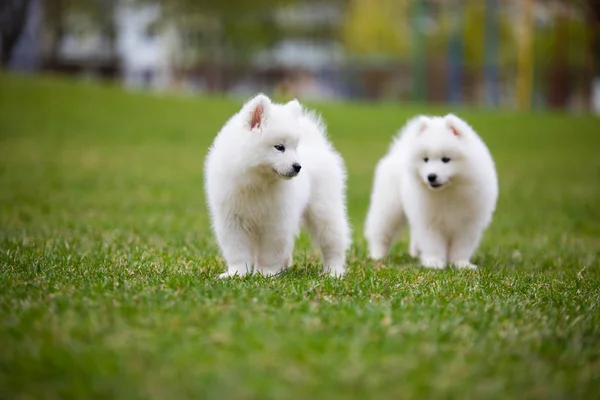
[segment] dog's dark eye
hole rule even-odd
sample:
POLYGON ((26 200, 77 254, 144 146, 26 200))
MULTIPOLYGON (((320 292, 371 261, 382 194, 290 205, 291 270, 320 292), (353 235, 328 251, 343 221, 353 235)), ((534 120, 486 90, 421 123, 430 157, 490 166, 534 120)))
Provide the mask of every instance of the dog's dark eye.
POLYGON ((286 151, 285 150, 285 146, 280 144, 281 145, 275 145, 274 148, 279 151, 282 152, 286 151))
POLYGON ((428 162, 429 158, 427 157, 423 158, 424 163, 425 162, 428 162))
POLYGON ((448 157, 444 157, 441 159, 443 163, 447 163, 451 161, 452 160, 448 157))

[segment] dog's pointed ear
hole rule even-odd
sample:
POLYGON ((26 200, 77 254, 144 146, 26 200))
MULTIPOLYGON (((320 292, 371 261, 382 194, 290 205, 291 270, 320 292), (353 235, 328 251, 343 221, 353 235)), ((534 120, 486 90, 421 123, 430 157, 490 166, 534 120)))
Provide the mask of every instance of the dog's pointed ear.
POLYGON ((462 136, 461 129, 461 122, 462 122, 458 117, 453 114, 447 114, 444 118, 447 126, 450 130, 456 137, 460 137, 462 136))
POLYGON ((247 112, 249 128, 251 130, 263 128, 269 113, 271 105, 271 100, 265 95, 263 93, 259 93, 246 104, 244 108, 247 112))
POLYGON ((289 102, 286 105, 291 111, 295 117, 299 118, 302 114, 303 110, 302 106, 298 100, 294 99, 289 102))
POLYGON ((420 116, 418 117, 417 118, 416 125, 417 129, 417 133, 420 134, 422 133, 428 128, 429 124, 429 118, 425 116, 420 116))

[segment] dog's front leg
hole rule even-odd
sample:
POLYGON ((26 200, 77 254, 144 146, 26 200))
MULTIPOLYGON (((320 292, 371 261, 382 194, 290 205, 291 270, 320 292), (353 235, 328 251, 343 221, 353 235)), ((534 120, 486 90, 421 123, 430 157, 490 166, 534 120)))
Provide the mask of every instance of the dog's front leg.
POLYGON ((259 249, 257 258, 256 271, 261 273, 266 276, 275 275, 288 265, 291 261, 291 255, 293 250, 294 238, 293 234, 286 232, 270 232, 272 233, 265 234, 261 237, 259 249))
POLYGON ((419 232, 415 232, 417 241, 420 248, 420 258, 421 264, 425 267, 435 269, 443 269, 446 267, 447 247, 447 242, 442 234, 435 230, 430 229, 419 232))
POLYGON ((218 241, 224 257, 227 263, 227 271, 218 277, 223 278, 234 276, 241 276, 252 273, 253 259, 252 242, 246 233, 234 224, 224 224, 221 226, 216 226, 216 232, 218 241))
POLYGON ((481 235, 477 230, 468 230, 464 229, 454 236, 449 249, 449 261, 459 269, 477 269, 476 265, 471 263, 470 259, 477 247, 479 243, 481 235))
POLYGON ((409 255, 414 258, 418 258, 420 254, 420 250, 414 232, 411 232, 410 237, 409 251, 409 255))

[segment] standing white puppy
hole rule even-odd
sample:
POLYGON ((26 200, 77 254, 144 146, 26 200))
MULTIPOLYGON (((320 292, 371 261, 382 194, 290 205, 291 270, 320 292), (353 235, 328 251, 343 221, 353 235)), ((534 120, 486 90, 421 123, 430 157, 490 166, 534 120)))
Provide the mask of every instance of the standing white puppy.
POLYGON ((493 160, 486 145, 468 124, 456 116, 450 114, 444 117, 417 117, 408 122, 395 139, 388 154, 380 161, 376 169, 371 203, 366 222, 365 235, 369 245, 370 256, 376 260, 385 257, 398 234, 407 221, 410 227, 410 255, 419 258, 424 267, 442 269, 449 263, 459 268, 478 268, 469 261, 479 243, 484 231, 491 221, 498 195, 498 182, 493 160))
POLYGON ((205 188, 214 231, 228 269, 221 277, 249 274, 254 270, 265 275, 272 275, 291 264, 295 238, 299 232, 302 220, 306 224, 314 242, 321 251, 324 269, 334 275, 343 275, 345 266, 346 252, 350 244, 350 230, 347 219, 345 202, 346 174, 343 160, 326 138, 324 125, 314 113, 305 111, 296 99, 284 105, 272 103, 266 95, 259 94, 248 102, 226 123, 217 136, 205 161, 205 188))

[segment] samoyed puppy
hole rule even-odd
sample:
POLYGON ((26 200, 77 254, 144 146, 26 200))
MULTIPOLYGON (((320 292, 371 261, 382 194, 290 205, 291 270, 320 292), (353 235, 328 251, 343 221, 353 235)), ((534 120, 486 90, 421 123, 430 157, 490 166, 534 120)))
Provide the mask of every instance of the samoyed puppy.
POLYGON ((305 110, 296 99, 284 105, 273 103, 265 94, 259 94, 250 100, 226 123, 218 134, 205 160, 205 188, 213 229, 221 251, 227 263, 227 271, 222 277, 258 272, 264 275, 272 275, 291 265, 294 242, 302 223, 306 225, 314 242, 320 250, 325 271, 337 276, 344 274, 346 253, 350 245, 350 231, 346 208, 346 172, 343 160, 327 139, 324 125, 315 113, 305 110))
POLYGON ((381 159, 376 168, 370 207, 365 226, 365 233, 371 258, 380 259, 387 255, 394 240, 407 222, 410 227, 410 256, 419 257, 422 265, 431 268, 442 269, 451 264, 459 268, 478 268, 469 261, 479 243, 484 231, 491 221, 498 195, 498 183, 494 163, 488 148, 472 128, 465 121, 454 115, 450 114, 443 117, 433 117, 419 116, 409 121, 396 137, 387 155, 381 159))

